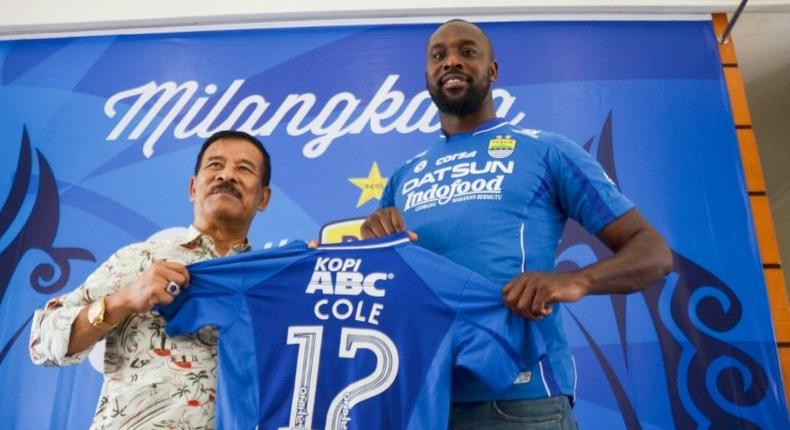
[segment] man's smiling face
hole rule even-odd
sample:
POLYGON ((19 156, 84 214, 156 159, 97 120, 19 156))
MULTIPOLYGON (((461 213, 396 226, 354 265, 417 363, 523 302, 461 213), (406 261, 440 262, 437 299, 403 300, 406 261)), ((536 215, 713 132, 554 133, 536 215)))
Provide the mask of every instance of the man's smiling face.
POLYGON ((241 139, 220 139, 210 145, 204 153, 197 173, 190 182, 190 198, 194 200, 196 220, 209 219, 216 221, 249 223, 255 215, 256 210, 263 210, 268 203, 270 191, 268 186, 263 185, 262 180, 264 165, 263 155, 253 144, 241 139))
POLYGON ((434 102, 442 113, 463 116, 480 110, 491 90, 491 84, 497 78, 497 65, 493 60, 490 44, 485 35, 474 25, 461 21, 453 21, 440 26, 429 39, 427 53, 426 86, 434 102))

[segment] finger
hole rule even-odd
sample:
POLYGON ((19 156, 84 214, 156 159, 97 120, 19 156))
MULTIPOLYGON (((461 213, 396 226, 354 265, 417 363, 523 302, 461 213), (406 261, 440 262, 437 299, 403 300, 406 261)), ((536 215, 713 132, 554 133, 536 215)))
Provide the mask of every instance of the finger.
POLYGON ((518 312, 517 306, 520 299, 526 286, 526 283, 516 281, 509 290, 504 296, 504 300, 507 306, 514 311, 518 312))
POLYGON ((150 309, 157 305, 165 306, 171 303, 175 300, 176 296, 170 294, 164 289, 157 289, 151 297, 151 302, 150 309))
MULTIPOLYGON (((317 248, 319 243, 318 242, 317 240, 311 240, 307 243, 307 247, 310 249, 315 249, 317 248)), ((364 233, 363 236, 364 238, 364 233)))
POLYGON ((382 226, 381 219, 383 216, 381 210, 379 210, 368 217, 363 224, 361 231, 362 235, 364 239, 368 239, 380 237, 385 236, 386 232, 382 226))
POLYGON ((172 270, 180 272, 188 276, 188 271, 185 265, 177 262, 167 261, 163 261, 159 263, 164 267, 170 270, 172 270))
POLYGON ((153 263, 149 269, 150 272, 156 276, 163 276, 167 273, 177 272, 188 278, 189 275, 186 266, 180 263, 172 261, 161 260, 153 263))
POLYGON ((191 275, 188 269, 183 265, 182 264, 178 270, 179 273, 184 276, 184 281, 179 285, 183 288, 188 288, 188 287, 190 283, 191 275))
POLYGON ((551 293, 552 287, 544 287, 544 288, 537 290, 533 301, 532 310, 533 314, 540 318, 550 315, 552 313, 555 294, 551 293))
POLYGON ((176 270, 169 268, 165 268, 158 274, 162 280, 162 284, 166 287, 170 282, 175 282, 180 288, 186 288, 188 284, 189 279, 189 275, 188 271, 184 268, 183 270, 176 270))
POLYGON ((526 273, 521 273, 510 280, 502 289, 503 298, 507 301, 513 302, 514 306, 517 302, 521 292, 528 282, 529 279, 526 275, 526 273))
POLYGON ((389 215, 388 219, 389 223, 384 223, 383 227, 387 230, 387 234, 393 234, 405 231, 410 241, 415 242, 418 240, 418 235, 414 232, 408 229, 405 223, 405 221, 401 213, 395 208, 386 208, 385 213, 389 215))
POLYGON ((143 313, 151 310, 158 305, 166 305, 172 302, 174 297, 167 294, 164 287, 158 286, 150 286, 145 293, 144 301, 143 299, 140 304, 144 304, 144 308, 135 310, 136 312, 143 313))
POLYGON ((388 224, 385 226, 388 230, 388 234, 394 234, 406 230, 405 222, 401 214, 397 209, 393 208, 388 208, 386 209, 388 217, 387 216, 388 224))
POLYGON ((372 224, 371 215, 364 221, 360 229, 360 233, 363 239, 370 239, 375 237, 371 225, 372 224))
POLYGON ((546 300, 548 295, 546 286, 543 288, 536 288, 536 289, 531 305, 530 309, 532 313, 536 316, 544 316, 544 309, 547 305, 546 300))
POLYGON ((527 284, 522 293, 521 293, 516 306, 517 312, 529 319, 534 320, 539 316, 535 314, 531 311, 535 293, 535 287, 527 284))
POLYGON ((511 279, 502 289, 503 297, 516 285, 521 276, 522 275, 517 275, 517 276, 511 279))
POLYGON ((387 232, 385 227, 381 224, 379 219, 377 218, 374 222, 370 224, 370 230, 371 234, 368 238, 377 238, 387 236, 387 232))

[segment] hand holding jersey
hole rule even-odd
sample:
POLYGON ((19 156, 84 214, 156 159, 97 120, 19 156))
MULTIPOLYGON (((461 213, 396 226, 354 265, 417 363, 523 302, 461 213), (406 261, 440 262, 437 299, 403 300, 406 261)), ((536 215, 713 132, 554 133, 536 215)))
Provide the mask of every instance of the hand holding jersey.
POLYGON ((553 309, 552 305, 561 302, 574 302, 584 297, 586 291, 579 282, 574 281, 579 278, 575 274, 530 271, 521 273, 508 282, 502 290, 502 294, 506 305, 512 310, 527 318, 533 320, 540 319, 552 313, 553 309))
POLYGON ((405 231, 412 242, 417 241, 419 235, 407 229, 401 213, 395 207, 381 208, 366 218, 361 228, 362 238, 367 239, 383 237, 405 231))
POLYGON ((116 293, 108 297, 108 301, 113 300, 126 314, 147 312, 157 305, 166 305, 172 302, 180 289, 188 288, 189 273, 185 266, 181 263, 166 261, 156 261, 131 284, 122 288, 116 293), (179 289, 173 289, 171 285, 176 285, 179 289))
MULTIPOLYGON (((582 277, 577 274, 565 273, 561 274, 536 271, 530 271, 521 273, 512 278, 502 289, 502 294, 506 305, 513 311, 532 320, 540 319, 552 313, 552 304, 560 302, 574 302, 585 296, 587 291, 579 281, 582 277)), ((368 239, 381 237, 405 231, 412 241, 417 241, 418 235, 407 228, 400 212, 394 206, 377 210, 366 219, 361 228, 363 238, 368 239)))

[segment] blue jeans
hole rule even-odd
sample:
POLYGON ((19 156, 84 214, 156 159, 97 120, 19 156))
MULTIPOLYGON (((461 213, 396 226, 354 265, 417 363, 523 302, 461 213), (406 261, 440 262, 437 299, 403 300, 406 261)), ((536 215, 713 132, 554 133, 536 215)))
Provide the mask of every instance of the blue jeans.
POLYGON ((449 429, 455 430, 577 430, 578 426, 573 415, 568 397, 564 396, 546 398, 508 401, 496 401, 473 403, 455 403, 452 408, 449 429))

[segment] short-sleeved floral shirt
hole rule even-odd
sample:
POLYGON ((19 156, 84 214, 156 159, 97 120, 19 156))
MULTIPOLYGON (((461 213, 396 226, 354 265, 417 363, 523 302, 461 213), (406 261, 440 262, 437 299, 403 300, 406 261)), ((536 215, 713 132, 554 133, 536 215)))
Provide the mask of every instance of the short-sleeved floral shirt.
MULTIPOLYGON (((169 337, 164 330, 165 321, 154 311, 131 315, 105 336, 104 381, 91 429, 140 429, 161 428, 184 429, 214 429, 217 343, 217 332, 213 327, 207 327, 192 335, 169 337)), ((212 239, 191 226, 188 235, 180 239, 143 242, 130 245, 119 250, 86 279, 84 284, 70 293, 50 300, 43 310, 35 311, 30 341, 30 354, 34 363, 46 366, 59 366, 76 364, 84 361, 91 349, 66 357, 72 323, 83 307, 130 284, 155 261, 165 260, 188 264, 218 257, 212 239)), ((248 250, 250 246, 246 242, 231 249, 228 255, 248 250)))

